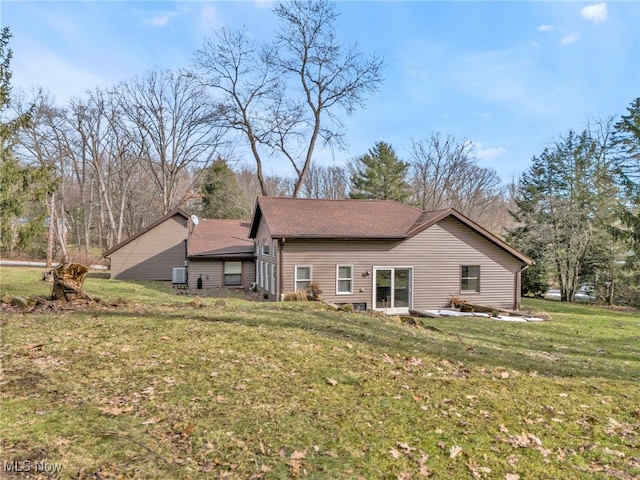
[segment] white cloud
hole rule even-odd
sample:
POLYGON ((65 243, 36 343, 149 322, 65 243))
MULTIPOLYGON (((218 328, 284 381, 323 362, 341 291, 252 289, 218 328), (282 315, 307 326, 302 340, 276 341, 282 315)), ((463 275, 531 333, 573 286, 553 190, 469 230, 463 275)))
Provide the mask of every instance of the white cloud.
POLYGON ((577 33, 572 33, 565 36, 561 39, 561 44, 563 45, 567 45, 572 44, 576 42, 580 39, 580 35, 577 33))
POLYGON ((254 0, 254 5, 260 9, 271 9, 273 6, 273 1, 271 0, 254 0))
POLYGON ((47 92, 53 96, 58 104, 67 104, 70 98, 83 97, 87 89, 92 89, 96 87, 105 87, 114 83, 117 79, 104 77, 90 65, 78 60, 73 62, 56 52, 52 51, 41 45, 28 53, 16 59, 13 69, 12 85, 27 92, 35 88, 41 87, 47 92))
POLYGON ((593 21, 597 23, 606 20, 608 15, 606 3, 602 2, 602 3, 595 4, 586 6, 580 10, 580 13, 583 18, 593 21))
POLYGON ((555 26, 553 25, 544 24, 537 27, 537 31, 542 32, 548 32, 555 31, 555 26))
POLYGON ((494 159, 503 155, 507 152, 506 148, 501 146, 497 147, 491 147, 483 148, 483 145, 480 143, 475 143, 474 146, 476 149, 476 157, 480 160, 486 161, 494 159))
POLYGON ((165 12, 157 14, 149 18, 144 19, 145 23, 153 27, 160 28, 165 27, 169 22, 176 14, 174 10, 173 12, 165 12))

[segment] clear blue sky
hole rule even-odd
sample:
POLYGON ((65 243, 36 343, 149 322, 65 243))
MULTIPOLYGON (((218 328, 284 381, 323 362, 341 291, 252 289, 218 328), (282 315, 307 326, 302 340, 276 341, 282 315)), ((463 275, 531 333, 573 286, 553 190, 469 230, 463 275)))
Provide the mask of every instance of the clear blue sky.
MULTIPOLYGON (((435 131, 474 141, 480 165, 494 168, 505 182, 520 175, 552 139, 570 129, 581 130, 588 120, 622 114, 640 92, 640 2, 529 2, 341 1, 337 4, 339 40, 345 44, 357 43, 361 52, 378 54, 385 61, 384 83, 380 91, 368 99, 366 108, 346 120, 349 151, 318 152, 318 163, 344 165, 346 161, 367 151, 377 140, 390 143, 401 158, 409 159, 407 151, 412 140, 420 141, 435 131)), ((110 86, 153 68, 189 68, 195 50, 221 26, 247 27, 257 40, 270 40, 275 25, 271 1, 215 2, 85 1, 1 1, 0 22, 12 30, 13 89, 46 88, 61 104, 91 88, 110 86)))

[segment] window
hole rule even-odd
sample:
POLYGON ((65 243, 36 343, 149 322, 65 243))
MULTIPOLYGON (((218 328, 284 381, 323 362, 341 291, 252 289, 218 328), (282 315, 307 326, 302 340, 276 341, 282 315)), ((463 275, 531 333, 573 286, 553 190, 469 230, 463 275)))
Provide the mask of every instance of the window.
POLYGON ((271 274, 271 287, 270 292, 273 294, 275 294, 276 286, 276 264, 272 265, 271 274))
POLYGON ((295 290, 307 290, 312 280, 312 266, 295 266, 295 290))
POLYGON ((353 269, 353 265, 337 265, 336 292, 338 294, 353 294, 353 274, 352 276, 353 269))
POLYGON ((242 262, 224 262, 224 286, 242 286, 242 262))
POLYGON ((461 292, 480 292, 480 266, 466 266, 462 265, 461 268, 461 279, 460 288, 461 292))
POLYGON ((265 286, 265 290, 270 291, 271 289, 270 283, 271 279, 271 276, 272 266, 269 262, 267 265, 266 263, 266 271, 265 286))
POLYGON ((267 240, 263 241, 265 242, 262 246, 262 254, 268 256, 270 252, 270 248, 268 242, 267 244, 267 240))

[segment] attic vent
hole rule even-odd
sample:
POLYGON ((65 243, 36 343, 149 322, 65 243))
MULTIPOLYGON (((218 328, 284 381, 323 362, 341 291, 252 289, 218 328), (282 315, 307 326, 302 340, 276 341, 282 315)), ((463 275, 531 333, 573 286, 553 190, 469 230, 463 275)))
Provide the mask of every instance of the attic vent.
POLYGON ((184 285, 187 283, 186 278, 186 268, 182 267, 176 267, 172 269, 172 282, 174 286, 177 285, 184 285))

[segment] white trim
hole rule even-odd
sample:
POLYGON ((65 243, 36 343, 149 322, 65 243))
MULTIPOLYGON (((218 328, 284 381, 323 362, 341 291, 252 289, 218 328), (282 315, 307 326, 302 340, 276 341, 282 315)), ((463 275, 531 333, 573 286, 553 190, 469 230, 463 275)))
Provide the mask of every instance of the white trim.
POLYGON ((481 294, 481 264, 460 264, 459 275, 459 290, 460 294, 481 294), (476 279, 477 283, 477 288, 473 289, 463 290, 462 287, 462 282, 463 278, 470 279, 476 279), (464 267, 477 267, 478 271, 477 272, 477 277, 469 277, 471 276, 463 277, 462 275, 462 271, 464 267))
POLYGON ((302 264, 304 265, 295 265, 294 268, 294 291, 298 291, 297 285, 299 281, 308 281, 309 284, 313 282, 313 266, 311 265, 306 265, 302 264), (309 268, 310 275, 310 279, 303 279, 299 280, 298 277, 298 268, 309 268))
POLYGON ((414 303, 413 295, 414 271, 414 266, 374 266, 372 276, 372 310, 381 311, 387 314, 408 314, 414 303), (377 297, 376 285, 377 270, 392 270, 390 290, 394 292, 394 274, 395 270, 409 270, 410 272, 408 299, 409 303, 409 307, 395 307, 393 296, 391 300, 392 306, 385 308, 377 308, 376 295, 377 297))
POLYGON ((271 284, 271 288, 270 290, 271 294, 275 295, 276 291, 276 265, 278 264, 271 264, 271 278, 270 282, 271 284))
POLYGON ((354 279, 354 264, 336 264, 336 295, 353 295, 354 279), (350 282, 350 287, 349 291, 340 291, 339 288, 340 281, 344 281, 347 280, 350 282), (347 278, 340 278, 339 273, 341 268, 348 267, 350 270, 350 276, 347 278))

